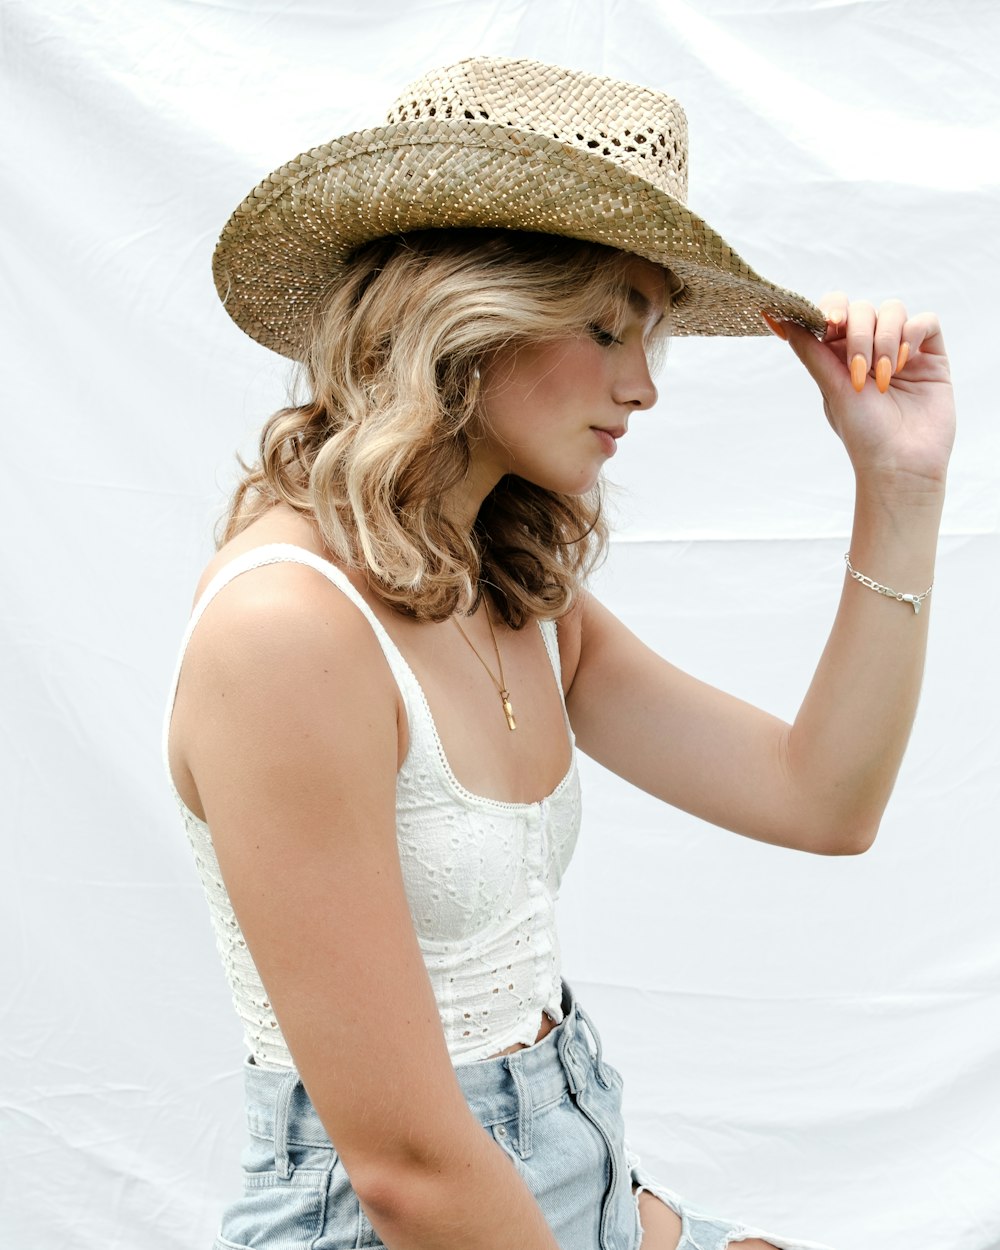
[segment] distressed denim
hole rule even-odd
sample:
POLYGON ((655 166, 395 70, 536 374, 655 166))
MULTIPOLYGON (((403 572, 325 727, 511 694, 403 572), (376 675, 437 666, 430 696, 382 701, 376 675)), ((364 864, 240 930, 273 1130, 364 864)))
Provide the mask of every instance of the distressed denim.
MULTIPOLYGON (((653 1192, 681 1215, 683 1230, 678 1250, 721 1250, 730 1242, 760 1236, 781 1250, 814 1250, 814 1243, 788 1241, 739 1224, 697 1213, 647 1175, 625 1144, 621 1105, 622 1076, 604 1059, 596 1028, 565 986, 564 1020, 539 1043, 507 1056, 461 1065, 455 1071, 471 1110, 533 1192, 562 1250, 639 1250, 642 1234, 633 1184, 653 1192)), ((248 1061, 244 1067, 249 1141, 243 1156, 243 1195, 226 1210, 214 1250, 376 1250, 384 1245, 359 1204, 343 1165, 295 1071, 267 1070, 248 1061)))

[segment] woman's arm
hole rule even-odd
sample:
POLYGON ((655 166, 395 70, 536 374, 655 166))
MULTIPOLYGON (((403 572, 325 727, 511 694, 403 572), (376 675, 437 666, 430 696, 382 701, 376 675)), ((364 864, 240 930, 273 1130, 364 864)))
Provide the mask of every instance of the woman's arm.
POLYGON ((537 1250, 556 1250, 556 1243, 535 1201, 508 1160, 474 1118, 456 1080, 408 908, 396 846, 397 690, 369 625, 343 595, 310 570, 283 564, 243 575, 210 605, 189 646, 177 703, 186 764, 196 784, 232 904, 302 1080, 377 1232, 395 1250, 436 1250, 445 1245, 496 1250, 496 1228, 504 1228, 504 1243, 537 1250))
MULTIPOLYGON (((581 613, 579 661, 567 701, 580 747, 635 785, 704 819, 758 839, 818 853, 855 853, 872 842, 896 776, 915 713, 925 651, 930 599, 923 601, 920 611, 868 589, 846 575, 841 602, 828 643, 792 726, 683 674, 649 650, 603 607, 589 600, 581 613)), ((921 594, 931 584, 954 416, 948 367, 937 319, 929 314, 910 319, 896 300, 876 310, 835 293, 822 301, 831 323, 823 344, 795 325, 784 327, 791 345, 821 388, 826 414, 850 454, 857 481, 851 560, 857 570, 902 592, 921 594), (890 380, 885 375, 897 362, 904 342, 908 358, 890 380), (879 382, 867 376, 874 363, 879 382)))

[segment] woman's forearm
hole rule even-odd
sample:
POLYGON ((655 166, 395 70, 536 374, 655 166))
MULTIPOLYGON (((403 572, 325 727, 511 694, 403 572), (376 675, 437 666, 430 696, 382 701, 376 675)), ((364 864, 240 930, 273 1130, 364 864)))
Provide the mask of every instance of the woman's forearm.
POLYGON ((470 1121, 469 1133, 449 1149, 447 1156, 430 1163, 375 1167, 368 1177, 351 1177, 368 1217, 389 1250, 440 1250, 460 1246, 464 1250, 496 1250, 503 1245, 525 1250, 558 1250, 557 1243, 535 1199, 507 1157, 478 1124, 470 1121))
MULTIPOLYGON (((830 843, 845 851, 864 850, 875 836, 904 752, 917 707, 933 595, 923 599, 918 608, 879 593, 851 577, 846 571, 843 593, 831 634, 801 708, 787 735, 787 764, 791 774, 819 806, 830 843)), ((904 498, 871 482, 859 481, 850 551, 852 568, 901 593, 920 595, 932 584, 944 484, 928 484, 904 498)))

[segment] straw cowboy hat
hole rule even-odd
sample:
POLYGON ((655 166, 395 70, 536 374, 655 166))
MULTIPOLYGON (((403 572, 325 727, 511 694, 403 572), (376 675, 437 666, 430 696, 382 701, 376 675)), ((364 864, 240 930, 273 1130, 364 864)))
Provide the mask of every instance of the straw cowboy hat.
POLYGON ((669 268, 684 286, 672 304, 671 331, 680 335, 752 335, 768 333, 760 312, 798 322, 821 335, 825 324, 822 314, 807 300, 758 276, 709 225, 687 208, 687 122, 680 104, 665 94, 639 86, 524 59, 472 58, 428 73, 410 85, 391 108, 385 124, 347 134, 301 154, 265 178, 236 209, 223 230, 212 261, 215 282, 226 309, 238 325, 258 342, 296 360, 304 355, 313 311, 337 281, 345 261, 360 245, 380 237, 430 228, 502 228, 562 235, 612 246, 669 268))

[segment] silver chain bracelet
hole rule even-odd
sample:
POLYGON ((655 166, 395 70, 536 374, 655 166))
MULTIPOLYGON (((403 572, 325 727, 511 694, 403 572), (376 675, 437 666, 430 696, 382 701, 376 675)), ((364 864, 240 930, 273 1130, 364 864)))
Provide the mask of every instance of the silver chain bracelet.
POLYGON ((921 604, 930 594, 933 588, 933 583, 921 594, 902 593, 875 581, 852 567, 850 560, 850 552, 846 552, 844 557, 848 572, 853 579, 882 595, 893 598, 898 601, 911 604, 915 615, 920 613, 921 604))

